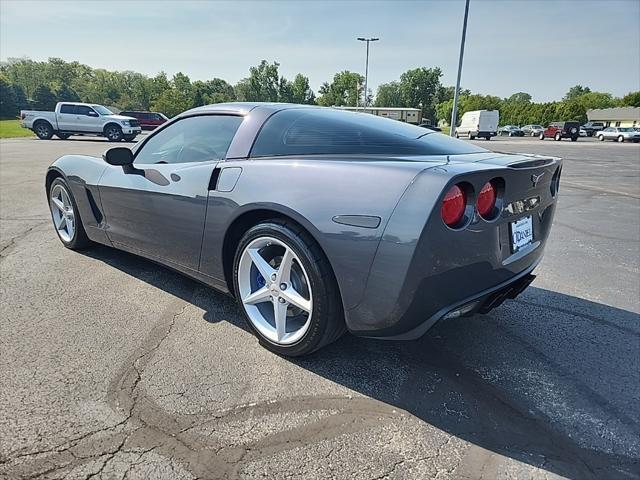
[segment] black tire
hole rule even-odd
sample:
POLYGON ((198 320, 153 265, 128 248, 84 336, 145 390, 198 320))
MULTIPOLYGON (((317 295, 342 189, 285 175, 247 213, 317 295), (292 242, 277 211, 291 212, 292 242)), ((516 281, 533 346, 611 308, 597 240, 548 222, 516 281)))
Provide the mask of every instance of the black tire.
POLYGON ((513 137, 513 133, 511 131, 508 135, 509 137, 513 137))
POLYGON ((554 140, 557 141, 561 141, 562 137, 563 136, 559 133, 556 133, 554 137, 554 140))
POLYGON ((623 143, 625 141, 623 136, 621 135, 617 137, 617 142, 619 143, 623 143))
MULTIPOLYGON (((91 242, 87 235, 82 223, 77 204, 71 190, 63 177, 57 177, 51 184, 47 195, 50 202, 51 200, 51 194, 55 186, 58 185, 62 186, 68 195, 72 205, 74 213, 74 221, 75 227, 73 237, 68 241, 62 238, 55 227, 55 220, 54 223, 54 227, 56 230, 56 234, 65 247, 74 250, 78 250, 86 248, 91 245, 91 242)), ((52 213, 52 221, 54 220, 52 213)))
POLYGON ((491 138, 490 136, 486 136, 485 138, 488 142, 489 140, 490 142, 491 138))
POLYGON ((604 135, 600 134, 602 135, 599 135, 598 137, 600 141, 604 141, 605 139, 604 135))
POLYGON ((67 133, 65 133, 57 132, 56 135, 59 139, 64 140, 68 139, 71 135, 67 133))
POLYGON ((136 137, 135 133, 134 135, 123 135, 124 141, 129 142, 133 142, 136 137))
POLYGON ((39 121, 34 124, 33 129, 34 133, 42 140, 48 140, 52 138, 54 131, 51 125, 46 121, 39 121))
POLYGON ((123 139, 123 135, 122 130, 118 125, 114 124, 107 124, 104 129, 104 136, 111 142, 119 142, 123 139))
POLYGON ((346 332, 341 300, 336 280, 328 260, 311 235, 295 223, 288 221, 276 219, 263 222, 249 229, 244 235, 239 243, 235 254, 233 274, 234 293, 248 325, 262 346, 278 354, 292 357, 307 355, 336 340, 346 332), (309 328, 299 341, 290 345, 275 344, 262 335, 253 325, 240 299, 238 276, 240 259, 245 248, 249 243, 257 238, 266 236, 275 238, 283 242, 296 253, 307 273, 313 298, 313 311, 309 328))
POLYGON ((538 137, 539 137, 539 140, 544 140, 545 138, 544 133, 540 133, 538 137))
POLYGON ((578 137, 571 137, 571 141, 574 142, 578 140, 578 137))

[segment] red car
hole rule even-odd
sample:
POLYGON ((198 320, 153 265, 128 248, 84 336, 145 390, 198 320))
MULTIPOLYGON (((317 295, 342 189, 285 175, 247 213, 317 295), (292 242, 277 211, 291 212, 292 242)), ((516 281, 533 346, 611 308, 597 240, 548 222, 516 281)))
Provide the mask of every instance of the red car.
POLYGON ((119 113, 122 115, 132 117, 138 119, 142 129, 145 130, 152 130, 168 121, 168 118, 163 114, 158 112, 136 111, 124 111, 119 113))
POLYGON ((546 138, 552 138, 557 141, 559 141, 564 138, 569 138, 573 141, 578 141, 580 126, 579 122, 571 121, 566 122, 554 122, 548 125, 539 135, 539 139, 543 140, 546 138))

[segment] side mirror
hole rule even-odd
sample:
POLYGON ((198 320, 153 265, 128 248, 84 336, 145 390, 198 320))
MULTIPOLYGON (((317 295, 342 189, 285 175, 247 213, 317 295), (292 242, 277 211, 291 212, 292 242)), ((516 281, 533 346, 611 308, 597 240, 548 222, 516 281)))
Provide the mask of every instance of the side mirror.
POLYGON ((87 116, 94 117, 99 117, 99 114, 97 112, 93 111, 89 111, 87 114, 87 116))
POLYGON ((103 155, 104 161, 111 165, 118 166, 131 166, 133 162, 134 158, 133 153, 129 148, 125 147, 112 147, 106 151, 103 155))

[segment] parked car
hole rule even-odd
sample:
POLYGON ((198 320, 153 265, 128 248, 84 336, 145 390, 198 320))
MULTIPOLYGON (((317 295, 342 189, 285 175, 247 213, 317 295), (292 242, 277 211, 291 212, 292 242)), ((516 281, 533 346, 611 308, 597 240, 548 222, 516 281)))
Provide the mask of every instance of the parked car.
POLYGON ((470 111, 463 114, 460 125, 456 130, 455 135, 457 139, 465 135, 470 139, 474 139, 477 137, 482 137, 489 140, 496 135, 499 121, 499 112, 496 110, 479 110, 477 111, 470 111))
POLYGON ((588 136, 588 132, 581 126, 579 130, 579 136, 582 137, 586 137, 588 136))
POLYGON ((608 140, 612 140, 617 141, 621 143, 626 141, 630 141, 634 143, 640 142, 640 132, 636 131, 633 127, 608 127, 603 130, 596 132, 597 138, 601 141, 608 140))
POLYGON ((163 114, 159 112, 137 111, 123 111, 119 114, 135 118, 139 121, 140 125, 143 130, 152 130, 165 123, 168 121, 168 118, 163 114))
POLYGON ((47 169, 45 183, 54 229, 65 248, 78 249, 97 242, 142 255, 235 296, 251 330, 264 346, 282 355, 305 355, 335 341, 346 331, 366 337, 406 339, 419 338, 439 320, 486 312, 521 293, 533 279, 532 272, 541 259, 555 213, 562 161, 555 157, 496 153, 404 122, 329 108, 273 103, 233 103, 204 106, 182 113, 132 147, 111 147, 102 158, 80 155, 62 156, 47 169))
POLYGON ((577 141, 579 134, 579 129, 580 127, 579 122, 570 121, 568 122, 554 122, 550 124, 539 135, 539 139, 543 140, 546 138, 552 138, 557 141, 565 138, 569 138, 573 141, 577 141))
POLYGON ((517 126, 511 125, 505 125, 498 130, 498 135, 503 136, 507 136, 511 137, 520 136, 518 137, 524 136, 524 132, 517 126))
POLYGON ((540 125, 535 125, 531 124, 533 125, 526 125, 521 128, 521 129, 525 134, 526 135, 533 136, 537 136, 544 131, 544 128, 540 125))
POLYGON ((587 133, 587 136, 591 137, 592 136, 597 132, 605 129, 606 128, 604 123, 602 122, 595 122, 589 121, 582 126, 587 133))
POLYGON ((425 128, 432 130, 436 132, 441 132, 442 130, 440 127, 425 123, 423 123, 419 125, 420 127, 425 128))
POLYGON ((51 139, 54 134, 61 139, 66 139, 73 135, 93 135, 107 137, 108 141, 118 142, 122 140, 129 141, 134 140, 137 134, 141 133, 141 128, 136 118, 115 114, 105 107, 101 105, 71 102, 58 102, 53 112, 45 111, 24 110, 20 112, 21 123, 22 127, 30 129, 41 139, 46 140, 51 139))

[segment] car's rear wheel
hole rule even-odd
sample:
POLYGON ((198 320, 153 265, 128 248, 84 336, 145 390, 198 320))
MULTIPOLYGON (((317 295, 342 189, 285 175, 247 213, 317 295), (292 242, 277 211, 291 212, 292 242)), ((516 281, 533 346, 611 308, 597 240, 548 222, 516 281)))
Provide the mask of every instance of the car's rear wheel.
POLYGON ((604 135, 600 134, 602 135, 599 135, 598 137, 600 141, 604 141, 605 139, 604 135))
POLYGON ((546 139, 545 138, 544 133, 540 133, 539 135, 539 139, 542 140, 546 139))
POLYGON ((44 121, 40 121, 35 124, 33 131, 40 139, 44 140, 48 140, 52 137, 54 132, 52 126, 48 122, 44 121))
POLYGON ((65 247, 72 249, 80 249, 89 245, 90 241, 87 236, 80 218, 75 200, 66 182, 63 178, 59 177, 52 182, 49 192, 49 203, 54 227, 59 238, 65 247))
POLYGON ((556 133, 554 137, 555 142, 556 141, 560 141, 562 138, 562 137, 560 133, 556 133))
POLYGON ((578 137, 571 137, 571 141, 574 142, 578 140, 578 137))
POLYGON ((240 242, 235 255, 233 275, 235 295, 245 315, 248 324, 263 346, 279 354, 291 356, 306 355, 339 338, 345 330, 340 299, 336 282, 328 261, 318 245, 308 233, 296 225, 287 221, 273 220, 255 226, 248 230, 240 242))
POLYGON ((119 142, 123 139, 123 135, 122 130, 118 125, 112 125, 114 124, 105 126, 104 134, 110 142, 119 142))
POLYGON ((621 135, 617 137, 617 141, 620 143, 623 143, 624 141, 624 137, 621 135))

